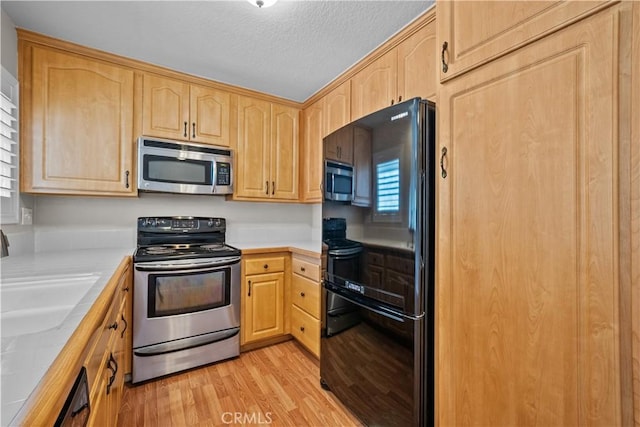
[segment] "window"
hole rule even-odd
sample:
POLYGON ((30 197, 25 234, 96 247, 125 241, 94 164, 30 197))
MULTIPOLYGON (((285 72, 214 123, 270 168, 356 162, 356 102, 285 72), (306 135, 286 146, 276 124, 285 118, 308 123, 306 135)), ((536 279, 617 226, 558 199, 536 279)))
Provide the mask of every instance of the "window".
POLYGON ((1 224, 7 224, 18 223, 19 194, 18 185, 18 81, 2 67, 1 74, 0 109, 0 180, 1 224))
POLYGON ((376 211, 379 213, 395 213, 399 212, 400 206, 400 196, 399 192, 400 188, 399 159, 397 158, 376 165, 376 187, 377 191, 376 198, 376 211))

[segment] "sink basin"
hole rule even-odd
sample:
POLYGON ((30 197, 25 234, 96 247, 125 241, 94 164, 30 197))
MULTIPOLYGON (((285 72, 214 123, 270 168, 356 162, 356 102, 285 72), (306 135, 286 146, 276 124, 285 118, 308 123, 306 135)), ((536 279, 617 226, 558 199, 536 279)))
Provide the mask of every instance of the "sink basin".
POLYGON ((8 337, 39 332, 57 327, 64 321, 67 316, 80 301, 100 276, 91 274, 42 278, 26 278, 2 283, 0 288, 1 296, 0 316, 2 337, 8 337))

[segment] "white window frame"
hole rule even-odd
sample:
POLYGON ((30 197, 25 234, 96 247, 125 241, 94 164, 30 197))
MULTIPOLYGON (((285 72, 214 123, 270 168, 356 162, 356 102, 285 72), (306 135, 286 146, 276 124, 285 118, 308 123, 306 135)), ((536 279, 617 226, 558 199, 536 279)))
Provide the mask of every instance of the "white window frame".
POLYGON ((0 224, 19 224, 19 218, 20 197, 19 190, 19 85, 17 79, 2 66, 0 79, 2 103, 5 107, 10 106, 11 112, 2 111, 3 114, 10 114, 13 118, 13 122, 10 133, 12 137, 8 138, 1 134, 2 142, 0 147, 3 162, 10 159, 9 167, 12 175, 8 177, 11 181, 10 197, 0 197, 1 208, 0 219, 0 224))
POLYGON ((373 171, 374 177, 373 181, 374 185, 373 197, 372 222, 387 223, 402 223, 403 208, 404 204, 402 191, 404 178, 402 173, 403 167, 403 151, 401 146, 373 153, 373 171), (378 211, 378 165, 384 163, 397 159, 399 162, 399 189, 398 198, 399 196, 398 210, 393 212, 385 211, 378 211))

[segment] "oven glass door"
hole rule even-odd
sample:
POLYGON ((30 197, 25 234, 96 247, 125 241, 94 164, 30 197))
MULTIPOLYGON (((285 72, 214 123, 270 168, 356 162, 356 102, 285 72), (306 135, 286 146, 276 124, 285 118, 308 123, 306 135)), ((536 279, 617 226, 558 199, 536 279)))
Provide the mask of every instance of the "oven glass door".
POLYGON ((228 268, 219 270, 191 273, 157 273, 148 275, 148 296, 147 317, 151 318, 185 314, 208 310, 229 305, 230 301, 230 288, 231 280, 228 268))
POLYGON ((168 183, 199 185, 211 186, 213 183, 213 162, 210 160, 202 160, 186 158, 182 159, 175 157, 148 154, 144 154, 143 161, 143 177, 145 181, 168 183))

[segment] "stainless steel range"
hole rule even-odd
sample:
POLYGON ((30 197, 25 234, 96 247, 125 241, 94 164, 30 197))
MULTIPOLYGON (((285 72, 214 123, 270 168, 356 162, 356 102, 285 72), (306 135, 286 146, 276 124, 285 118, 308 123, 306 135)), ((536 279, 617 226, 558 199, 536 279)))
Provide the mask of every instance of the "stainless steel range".
POLYGON ((133 341, 132 383, 139 382, 239 355, 240 331, 240 250, 225 244, 226 222, 224 218, 178 217, 138 217, 137 232, 137 247, 134 258, 133 341))

